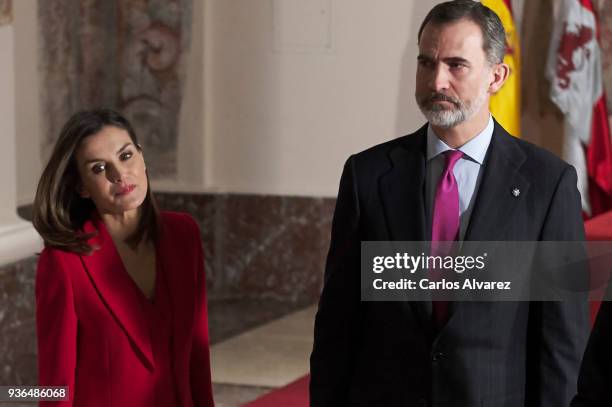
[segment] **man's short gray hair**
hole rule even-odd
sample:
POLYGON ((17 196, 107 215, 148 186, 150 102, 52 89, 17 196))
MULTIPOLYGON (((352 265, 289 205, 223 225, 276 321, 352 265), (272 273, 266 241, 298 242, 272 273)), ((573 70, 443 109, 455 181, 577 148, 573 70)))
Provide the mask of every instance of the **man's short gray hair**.
POLYGON ((427 24, 438 25, 442 25, 451 23, 466 19, 473 22, 480 27, 483 38, 483 48, 488 62, 492 65, 503 62, 503 59, 506 52, 506 34, 502 23, 498 15, 489 8, 474 0, 455 0, 441 3, 432 8, 423 21, 419 29, 418 36, 418 41, 420 42, 422 32, 427 24))

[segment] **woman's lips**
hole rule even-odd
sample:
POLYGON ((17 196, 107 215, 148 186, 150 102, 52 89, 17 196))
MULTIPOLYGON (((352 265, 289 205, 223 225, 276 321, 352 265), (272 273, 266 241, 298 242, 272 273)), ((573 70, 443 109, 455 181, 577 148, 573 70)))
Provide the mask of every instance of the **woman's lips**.
POLYGON ((128 194, 132 192, 136 187, 136 185, 132 184, 131 185, 127 185, 122 187, 117 191, 116 195, 119 196, 123 196, 128 194))

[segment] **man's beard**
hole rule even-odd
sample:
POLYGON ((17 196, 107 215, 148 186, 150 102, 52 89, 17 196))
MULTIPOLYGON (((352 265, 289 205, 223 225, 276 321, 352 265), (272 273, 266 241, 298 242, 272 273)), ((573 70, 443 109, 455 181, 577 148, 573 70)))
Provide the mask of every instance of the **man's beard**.
POLYGON ((474 101, 466 103, 459 99, 448 96, 441 93, 433 92, 425 97, 417 98, 417 102, 421 111, 432 125, 443 128, 452 128, 465 121, 470 119, 481 109, 487 98, 487 89, 483 89, 474 101), (450 109, 438 104, 432 103, 437 101, 444 101, 452 103, 456 108, 450 109))

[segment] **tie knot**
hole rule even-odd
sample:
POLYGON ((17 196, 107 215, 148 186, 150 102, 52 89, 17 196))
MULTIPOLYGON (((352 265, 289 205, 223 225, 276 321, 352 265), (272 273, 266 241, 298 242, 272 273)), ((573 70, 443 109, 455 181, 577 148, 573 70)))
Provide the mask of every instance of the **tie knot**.
POLYGON ((444 153, 446 161, 446 170, 451 171, 452 171, 457 161, 463 156, 463 152, 462 152, 458 150, 448 150, 444 153))

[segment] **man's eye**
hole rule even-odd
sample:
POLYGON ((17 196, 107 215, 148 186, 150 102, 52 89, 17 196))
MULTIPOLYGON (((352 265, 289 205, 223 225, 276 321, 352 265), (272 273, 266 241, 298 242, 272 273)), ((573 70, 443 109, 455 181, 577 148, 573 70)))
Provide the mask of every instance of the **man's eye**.
POLYGON ((104 171, 105 169, 105 164, 99 163, 100 164, 95 164, 92 168, 93 173, 98 174, 104 171))
POLYGON ((129 151, 128 151, 126 152, 125 152, 120 155, 120 159, 123 161, 130 159, 133 155, 133 153, 129 151))

